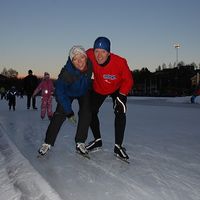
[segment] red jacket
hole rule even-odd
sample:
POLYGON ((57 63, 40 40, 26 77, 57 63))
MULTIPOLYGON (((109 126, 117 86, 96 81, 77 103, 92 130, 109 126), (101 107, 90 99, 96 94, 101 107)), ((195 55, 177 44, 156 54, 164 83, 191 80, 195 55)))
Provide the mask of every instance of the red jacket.
POLYGON ((100 94, 105 95, 111 94, 117 90, 121 93, 127 95, 130 90, 132 89, 133 83, 133 78, 131 72, 125 59, 119 56, 112 53, 110 55, 110 59, 109 63, 105 66, 103 67, 97 64, 96 59, 95 60, 93 49, 88 49, 87 52, 88 57, 91 61, 93 65, 94 79, 93 83, 93 87, 94 91, 100 94))

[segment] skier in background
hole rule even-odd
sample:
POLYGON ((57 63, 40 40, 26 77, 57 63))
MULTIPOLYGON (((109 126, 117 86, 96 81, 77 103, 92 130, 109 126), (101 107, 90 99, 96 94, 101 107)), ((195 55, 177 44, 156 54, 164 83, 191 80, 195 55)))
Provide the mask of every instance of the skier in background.
POLYGON ((44 75, 43 79, 39 85, 38 86, 33 93, 33 99, 40 91, 41 93, 41 119, 45 119, 44 118, 46 114, 46 112, 49 119, 49 120, 51 119, 53 115, 52 108, 52 97, 54 90, 53 82, 50 78, 50 74, 47 72, 45 72, 44 75))

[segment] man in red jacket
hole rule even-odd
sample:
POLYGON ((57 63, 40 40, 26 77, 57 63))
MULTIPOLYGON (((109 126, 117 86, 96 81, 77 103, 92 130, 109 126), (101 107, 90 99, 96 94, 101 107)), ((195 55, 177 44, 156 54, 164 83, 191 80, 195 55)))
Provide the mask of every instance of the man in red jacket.
POLYGON ((133 85, 133 78, 130 70, 127 63, 126 59, 123 58, 110 52, 110 40, 105 37, 98 37, 94 43, 93 49, 88 49, 87 54, 93 65, 94 80, 93 81, 93 90, 91 95, 92 105, 92 120, 90 126, 94 136, 94 141, 90 142, 86 147, 88 151, 93 150, 102 146, 102 143, 100 131, 100 125, 98 115, 99 110, 104 101, 106 97, 111 96, 113 101, 113 105, 115 116, 115 145, 114 150, 115 154, 125 159, 129 158, 125 150, 122 146, 124 135, 125 128, 126 124, 126 106, 127 96, 133 85))

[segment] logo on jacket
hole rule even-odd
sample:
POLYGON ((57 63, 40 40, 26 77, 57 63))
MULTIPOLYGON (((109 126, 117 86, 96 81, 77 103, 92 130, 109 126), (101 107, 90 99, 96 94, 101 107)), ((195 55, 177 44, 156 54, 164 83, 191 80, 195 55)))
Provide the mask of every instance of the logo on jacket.
POLYGON ((103 77, 105 80, 115 80, 116 79, 116 75, 104 74, 103 77))

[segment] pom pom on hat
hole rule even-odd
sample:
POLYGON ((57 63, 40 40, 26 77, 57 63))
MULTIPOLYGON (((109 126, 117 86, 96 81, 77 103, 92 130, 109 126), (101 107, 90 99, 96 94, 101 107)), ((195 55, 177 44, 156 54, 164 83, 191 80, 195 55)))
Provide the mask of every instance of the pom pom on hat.
POLYGON ((82 54, 86 56, 87 57, 86 51, 85 51, 84 47, 83 47, 80 45, 76 45, 72 47, 69 52, 69 56, 72 62, 73 57, 77 54, 82 54))

